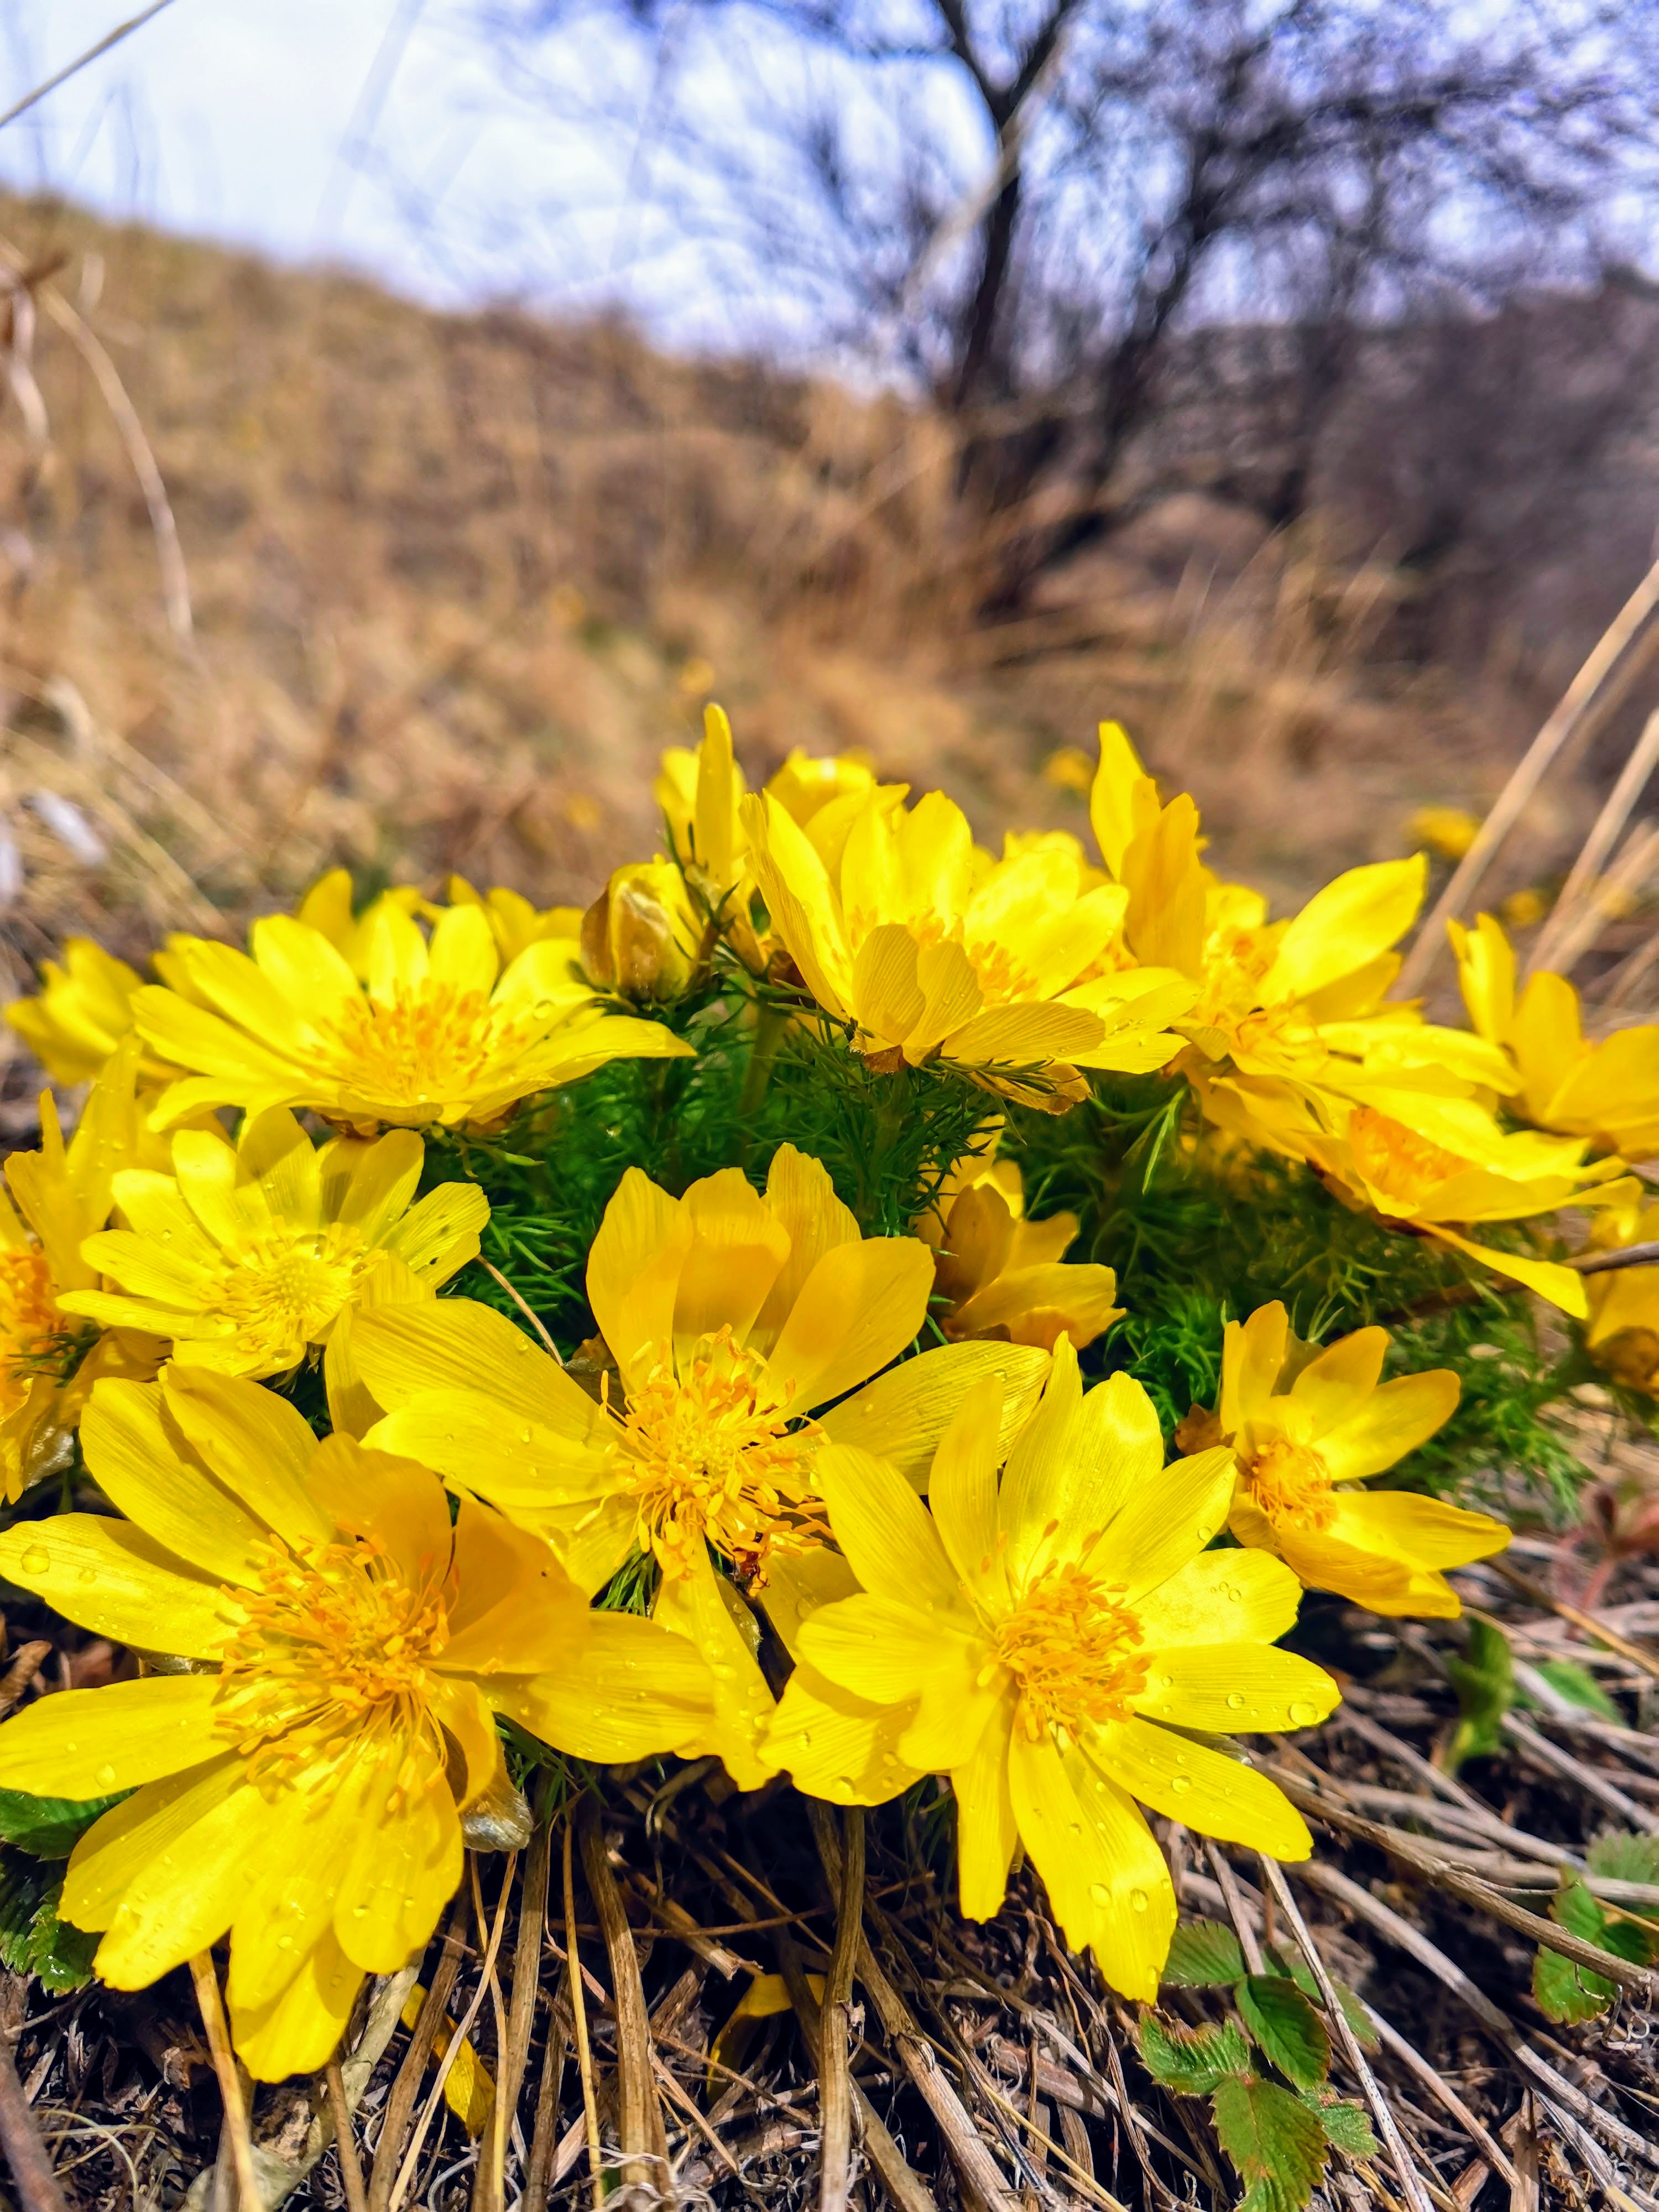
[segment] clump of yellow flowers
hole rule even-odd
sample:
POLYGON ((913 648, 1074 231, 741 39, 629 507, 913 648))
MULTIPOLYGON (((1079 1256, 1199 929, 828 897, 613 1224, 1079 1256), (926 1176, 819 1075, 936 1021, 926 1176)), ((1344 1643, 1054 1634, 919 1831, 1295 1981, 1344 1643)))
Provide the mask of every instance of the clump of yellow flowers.
POLYGON ((1451 1571, 1501 1549, 1508 1528, 1447 1494, 1483 1442, 1457 1366, 1430 1358, 1419 1315, 1520 1314, 1534 1292, 1627 1392, 1659 1395, 1659 1273, 1581 1271, 1557 1217, 1595 1208, 1588 1249, 1614 1255, 1656 1235, 1636 1164, 1659 1145, 1659 1027, 1589 1043, 1570 985, 1516 969, 1490 916, 1454 934, 1472 1028, 1442 1026, 1389 994, 1426 878, 1420 856, 1353 868, 1286 919, 1212 870, 1193 799, 1164 796, 1115 725, 1048 781, 1087 806, 1092 838, 1012 827, 992 851, 953 799, 883 781, 867 760, 792 754, 752 789, 714 708, 699 744, 664 757, 661 846, 619 866, 584 908, 450 879, 440 900, 401 884, 360 904, 339 869, 234 945, 177 935, 155 952, 153 979, 80 939, 6 1018, 56 1085, 0 1193, 0 1570, 9 1583, 130 1654, 107 1686, 39 1695, 0 1727, 0 1786, 84 1807, 59 1908, 113 1987, 138 1988, 225 1941, 235 2046, 259 2080, 323 2066, 364 1981, 421 1954, 475 1849, 528 1837, 538 1771, 680 1758, 844 1805, 882 1806, 933 1775, 955 1802, 956 1902, 970 1918, 996 1915, 1023 1853, 1065 1934, 1126 1996, 1154 1997, 1178 1912, 1160 1820, 1293 1861, 1313 1843, 1258 1749, 1331 1713, 1343 1607, 1429 1617, 1460 1609, 1451 1571), (1198 1360, 1211 1384, 1177 1427, 1176 1386, 1198 1360))

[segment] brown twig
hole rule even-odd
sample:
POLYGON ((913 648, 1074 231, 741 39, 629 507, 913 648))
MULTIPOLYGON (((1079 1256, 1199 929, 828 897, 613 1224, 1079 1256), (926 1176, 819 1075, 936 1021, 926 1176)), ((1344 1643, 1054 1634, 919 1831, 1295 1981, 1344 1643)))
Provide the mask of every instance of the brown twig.
POLYGON ((651 2063, 651 2029, 634 1938, 610 1864, 604 1835, 592 1800, 586 1797, 578 1807, 578 1827, 584 1872, 605 1941, 611 1972, 617 2044, 618 2124, 624 2182, 663 2190, 669 2174, 666 2138, 651 2063))
POLYGON ((472 2201, 475 2212, 499 2204, 502 2199, 506 2130, 517 2107, 529 2052, 536 2005, 550 1867, 550 1825, 544 1820, 536 1828, 530 1846, 520 1895, 507 2031, 499 2048, 497 2091, 494 2124, 480 2160, 472 2201))
POLYGON ((865 1832, 862 1809, 851 1807, 845 1814, 842 1843, 842 1873, 834 1947, 824 1991, 818 2055, 821 2130, 821 2212, 844 2212, 851 2188, 851 2106, 848 2040, 854 1971, 862 1923, 865 1883, 865 1832))
POLYGON ((1567 877, 1551 914, 1538 933, 1525 969, 1528 974, 1558 966, 1554 955, 1567 935, 1581 902, 1593 898, 1598 877, 1659 760, 1659 714, 1650 714, 1567 877))
POLYGON ((151 3, 135 15, 120 23, 44 82, 34 88, 0 116, 0 130, 10 125, 82 70, 144 25, 171 3, 171 0, 151 0, 151 3))
POLYGON ((1258 1855, 1264 1878, 1288 1921, 1318 1986, 1328 2020, 1371 2110, 1393 2160, 1398 2178, 1415 2212, 1432 2212, 1418 2166, 1407 2147, 1392 2110, 1364 2057, 1322 1958, 1276 1861, 1264 1854, 1258 1855))
POLYGON ((221 2091, 225 2129, 228 2133, 243 2212, 262 2212, 262 2200, 255 2172, 246 2102, 226 2021, 217 1978, 210 1952, 204 1951, 191 1956, 190 1967, 210 2051, 221 2091))
POLYGON ((354 2137, 351 2112, 347 2100, 338 2056, 330 2059, 324 2070, 329 2105, 333 2121, 339 2166, 349 2212, 367 2212, 368 2198, 354 2137))
POLYGON ((368 2192, 368 2212, 387 2212, 392 2185, 414 2110, 415 2103, 460 1966, 468 1903, 464 1889, 457 1897, 443 1936, 441 1953, 407 2048, 389 2094, 371 2172, 368 2192))
MULTIPOLYGON (((477 1856, 472 1855, 470 1869, 474 1920, 480 1942, 488 1942, 486 1980, 491 1997, 495 2031, 497 2067, 489 2117, 481 2142, 471 2201, 476 2212, 501 2212, 506 2121, 510 2106, 507 2100, 504 2074, 508 2048, 507 2024, 495 1964, 496 1942, 487 1926, 479 1881, 477 1856)), ((509 1859, 504 1879, 497 1919, 505 1912, 514 1871, 514 1861, 509 1859)), ((458 2033, 451 2046, 458 2051, 460 2039, 458 2033)))
MULTIPOLYGON (((492 1984, 500 1944, 503 1933, 517 1856, 516 1852, 507 1856, 499 1903, 483 1960, 478 1984, 468 2005, 447 2038, 428 2095, 392 2190, 388 2212, 398 2212, 413 2179, 424 2142, 452 2071, 466 2041, 488 1990, 492 1984)), ((478 1899, 475 1858, 473 1862, 473 1897, 476 1903, 478 1899)))
MULTIPOLYGON (((1502 1558, 1488 1560, 1484 1564, 1535 1605, 1553 1612, 1595 1641, 1656 1679, 1659 1679, 1659 1657, 1627 1638, 1601 1617, 1555 1597, 1547 1588, 1502 1558)), ((1627 1247, 1628 1253, 1647 1249, 1659 1261, 1659 1243, 1650 1248, 1627 1247)))
POLYGON ((562 1839, 562 1881, 566 1939, 567 1989, 570 2000, 580 2076, 582 2087, 584 2115, 594 2212, 603 2212, 605 2191, 598 2108, 588 2035, 582 1971, 578 1949, 572 1856, 572 1819, 567 1816, 562 1839))
POLYGON ((0 2139, 23 2212, 68 2212, 68 2206, 19 2078, 9 2038, 0 2033, 0 2139))
POLYGON ((568 1995, 568 1968, 564 1971, 552 2002, 538 2082, 531 2150, 519 2212, 544 2212, 549 2188, 566 2050, 570 2041, 571 2008, 568 1995))
POLYGON ((479 1255, 476 1261, 513 1300, 531 1323, 545 1348, 558 1364, 562 1366, 564 1363, 555 1342, 541 1319, 508 1279, 489 1261, 479 1255))

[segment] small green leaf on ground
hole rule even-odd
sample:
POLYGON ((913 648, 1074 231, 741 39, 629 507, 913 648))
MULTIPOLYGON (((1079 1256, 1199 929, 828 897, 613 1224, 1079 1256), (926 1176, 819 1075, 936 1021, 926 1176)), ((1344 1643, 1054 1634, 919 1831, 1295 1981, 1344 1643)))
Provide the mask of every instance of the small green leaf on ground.
POLYGON ((1164 1984, 1180 1987, 1229 1986, 1244 1978, 1247 1966, 1235 1933, 1223 1923, 1203 1917, 1182 1921, 1175 1931, 1163 1976, 1164 1984))
POLYGON ((1568 1659, 1549 1659, 1538 1662, 1535 1671, 1571 1703, 1621 1725, 1626 1717, 1618 1705, 1584 1666, 1568 1659))
POLYGON ((1601 1835, 1590 1844, 1586 1856, 1591 1872, 1608 1879, 1659 1885, 1659 1835, 1615 1833, 1601 1835))
MULTIPOLYGON (((1364 2002, 1350 1986, 1334 1979, 1332 1984, 1355 2039, 1367 2051, 1380 2049, 1380 2041, 1364 2002)), ((1299 1949, 1282 1950, 1270 1947, 1269 1956, 1278 1970, 1292 1978, 1302 1993, 1317 2005, 1322 2002, 1322 1994, 1310 1963, 1299 1949)))
POLYGON ((1469 1619, 1467 1656, 1446 1661, 1446 1668, 1458 1698, 1461 1716, 1448 1747, 1445 1766, 1453 1773, 1466 1759, 1490 1755, 1500 1742, 1502 1723, 1514 1702, 1516 1694, 1511 1650, 1507 1638, 1498 1628, 1477 1618, 1469 1619))
POLYGON ((1140 2021, 1139 2038, 1140 2056, 1152 2076, 1161 2086, 1187 2095, 1207 2094, 1230 2078, 1247 2074, 1250 2067, 1249 2048, 1243 2033, 1232 2021, 1194 2031, 1168 2025, 1153 2014, 1146 2014, 1140 2021))
POLYGON ((1375 2155, 1378 2148, 1368 2114, 1360 2105, 1345 2100, 1319 2108, 1317 2115, 1328 2142, 1351 2158, 1364 2158, 1375 2155))
POLYGON ((0 1962, 16 1973, 38 1975, 44 1987, 56 1996, 80 1987, 90 1978, 92 1958, 100 1940, 98 1934, 84 1932, 58 1920, 57 1909, 62 1889, 62 1875, 47 1864, 9 1849, 0 1850, 0 1962))
POLYGON ((1249 2190, 1244 2203, 1259 2207, 1261 2212, 1301 2212, 1324 2174, 1328 2152, 1326 2133, 1320 2117, 1292 2093, 1263 2080, 1231 2079, 1221 2083, 1213 2094, 1212 2110, 1218 2141, 1249 2190))
POLYGON ((120 1795, 85 1801, 37 1796, 0 1788, 0 1841, 15 1845, 45 1859, 67 1858, 85 1831, 104 1813, 120 1800, 120 1795))
POLYGON ((1313 2090, 1322 2085, 1328 2075, 1330 2053, 1328 2031, 1313 2005, 1291 1979, 1277 1976, 1251 1976, 1239 1985, 1235 1996, 1244 2026, 1270 2063, 1300 2088, 1313 2090))

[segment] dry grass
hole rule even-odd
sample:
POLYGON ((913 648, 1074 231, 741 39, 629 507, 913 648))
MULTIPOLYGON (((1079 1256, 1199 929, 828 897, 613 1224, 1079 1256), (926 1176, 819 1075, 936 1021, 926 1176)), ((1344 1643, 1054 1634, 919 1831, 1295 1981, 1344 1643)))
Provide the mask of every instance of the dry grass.
POLYGON ((728 704, 751 765, 763 769, 793 745, 865 747, 889 775, 943 783, 981 817, 1081 821, 1080 801, 1039 781, 1041 761, 1109 713, 1128 720, 1156 765, 1196 789, 1227 859, 1291 890, 1338 863, 1401 848, 1407 808, 1426 796, 1485 797, 1522 729, 1511 711, 1483 714, 1433 676, 1404 678, 1378 655, 1395 584, 1380 568, 1335 559, 1313 538, 1263 543, 1203 502, 1178 501, 1045 590, 1017 623, 976 625, 992 542, 956 502, 951 437, 928 416, 819 384, 665 360, 618 328, 555 330, 507 313, 439 317, 343 277, 278 273, 251 259, 18 201, 0 205, 13 261, 80 313, 106 349, 169 491, 194 604, 194 643, 168 629, 154 525, 106 398, 55 316, 22 302, 0 445, 5 513, 3 812, 24 875, 4 920, 14 981, 68 928, 94 927, 137 952, 163 927, 234 926, 340 858, 367 875, 471 872, 553 898, 586 898, 601 871, 653 837, 648 775, 662 744, 687 736, 711 692, 728 704), (74 801, 106 855, 89 863, 29 803, 43 789, 74 801))

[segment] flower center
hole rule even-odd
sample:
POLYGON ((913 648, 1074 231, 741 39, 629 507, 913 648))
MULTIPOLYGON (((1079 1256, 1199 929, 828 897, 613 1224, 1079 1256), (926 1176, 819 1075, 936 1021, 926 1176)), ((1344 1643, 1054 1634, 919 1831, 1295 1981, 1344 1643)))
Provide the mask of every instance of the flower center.
POLYGON ((1367 1182, 1386 1196, 1413 1205, 1468 1165, 1465 1160, 1371 1107, 1357 1108, 1348 1123, 1348 1140, 1357 1165, 1367 1182))
POLYGON ((809 1465, 817 1435, 811 1426, 791 1429, 787 1405, 780 1405, 763 1358, 738 1345, 728 1326, 702 1338, 678 1361, 665 1346, 647 1378, 631 1392, 622 1422, 627 1486, 638 1504, 638 1541, 669 1571, 685 1571, 703 1541, 758 1574, 770 1550, 805 1551, 822 1546, 830 1534, 825 1512, 811 1486, 809 1465))
POLYGON ((529 1020, 502 1016, 483 993, 430 979, 416 986, 399 984, 389 1002, 359 994, 323 1030, 324 1048, 340 1079, 356 1087, 422 1105, 464 1093, 496 1063, 526 1048, 540 1032, 529 1020))
POLYGON ((1271 1522, 1310 1533, 1317 1533, 1329 1527, 1336 1513, 1331 1474, 1322 1455, 1313 1448, 1276 1437, 1243 1460, 1243 1472, 1252 1498, 1271 1522))
POLYGON ((248 1759, 251 1781, 290 1782, 302 1769, 330 1763, 369 1726, 390 1723, 409 1735, 435 1728, 427 1710, 427 1668, 447 1641, 447 1618, 441 1589, 431 1581, 412 1589, 378 1545, 363 1540, 336 1542, 303 1558, 272 1547, 258 1593, 233 1593, 246 1618, 226 1646, 216 1724, 248 1759))
POLYGON ((308 1344, 315 1342, 350 1299, 363 1260, 360 1235, 355 1229, 336 1224, 315 1233, 271 1233, 252 1239, 231 1256, 220 1288, 220 1310, 235 1323, 239 1334, 271 1358, 298 1361, 308 1344))
POLYGON ((994 1644, 995 1662, 1012 1672, 1020 1685, 1026 1728, 1034 1739, 1049 1724, 1076 1735, 1093 1724, 1128 1717, 1130 1699, 1146 1686, 1149 1662, 1138 1650, 1143 1635, 1138 1617, 1119 1601, 1121 1591, 1106 1587, 1074 1564, 1044 1569, 999 1629, 994 1644))
POLYGON ((9 1413, 22 1404, 34 1379, 51 1366, 58 1354, 64 1331, 55 1303, 51 1271, 42 1251, 31 1246, 0 1250, 0 1415, 9 1413))
POLYGON ((1028 1002, 1037 996, 1035 977, 1015 960, 1006 945, 990 939, 967 943, 964 947, 987 1006, 1028 1002))

